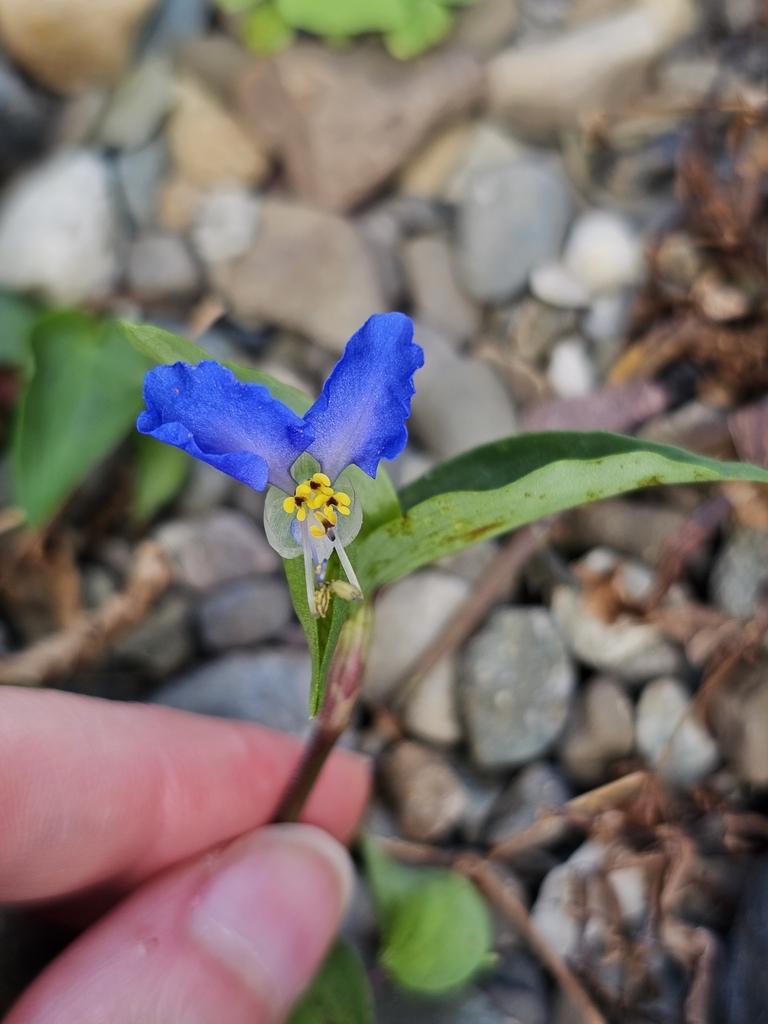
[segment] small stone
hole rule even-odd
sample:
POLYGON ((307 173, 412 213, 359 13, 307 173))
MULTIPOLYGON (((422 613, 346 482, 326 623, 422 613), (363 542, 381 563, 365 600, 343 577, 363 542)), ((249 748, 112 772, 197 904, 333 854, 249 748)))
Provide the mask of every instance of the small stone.
POLYGON ((374 313, 384 311, 385 304, 375 273, 371 255, 353 226, 342 217, 304 205, 279 199, 265 199, 262 204, 257 233, 253 246, 243 255, 230 260, 222 260, 211 267, 212 280, 237 315, 245 321, 265 320, 302 333, 335 352, 341 352, 350 336, 374 313))
POLYGON ((143 47, 150 52, 173 52, 183 43, 203 35, 210 23, 211 11, 209 0, 160 0, 159 6, 152 18, 149 32, 143 47))
POLYGON ((242 187, 219 187, 204 194, 200 202, 192 233, 192 240, 197 252, 206 263, 213 263, 239 256, 246 252, 253 243, 259 222, 260 200, 242 187))
POLYGON ((657 676, 681 672, 684 667, 684 658, 678 646, 667 639, 655 625, 642 622, 629 615, 623 615, 613 623, 607 623, 593 614, 585 605, 579 592, 569 586, 557 586, 552 593, 552 611, 559 628, 570 650, 576 658, 595 669, 617 678, 627 684, 636 684, 657 676))
POLYGON ((251 645, 275 637, 292 620, 292 605, 287 585, 283 580, 266 577, 241 579, 227 584, 206 597, 198 612, 201 639, 205 647, 213 651, 251 645))
POLYGON ((690 696, 684 685, 676 679, 665 678, 655 680, 644 688, 638 704, 636 729, 638 750, 664 779, 674 784, 685 785, 697 782, 714 770, 719 760, 717 745, 691 709, 690 696))
POLYGON ((152 302, 163 299, 189 296, 195 293, 200 285, 200 272, 183 240, 174 235, 148 232, 138 238, 131 246, 128 262, 128 283, 132 293, 140 301, 152 302))
POLYGON ((576 278, 558 261, 553 261, 536 268, 531 274, 530 281, 530 287, 533 294, 537 299, 556 307, 567 309, 581 309, 587 307, 590 302, 590 294, 582 283, 576 278))
POLYGON ((732 531, 725 545, 715 560, 710 580, 710 597, 718 608, 735 618, 750 619, 756 615, 761 590, 768 578, 768 532, 741 526, 737 526, 732 531))
MULTIPOLYGON (((380 1024, 512 1024, 510 1017, 494 1003, 489 994, 472 986, 465 987, 459 994, 440 998, 420 996, 403 991, 387 980, 382 971, 382 977, 374 980, 374 994, 376 1021, 380 1024)), ((521 1020, 518 1024, 529 1024, 526 1020, 521 1020)), ((529 1023, 539 1024, 538 1020, 529 1023)))
POLYGON ((189 601, 184 595, 171 593, 164 597, 140 625, 125 636, 113 650, 114 657, 120 662, 142 670, 157 678, 161 678, 179 670, 193 656, 194 648, 190 626, 190 614, 189 601))
POLYGON ((368 196, 408 159, 432 128, 462 112, 478 98, 481 88, 481 70, 472 57, 460 51, 434 51, 408 63, 395 60, 380 50, 362 45, 335 51, 313 43, 300 43, 258 64, 244 77, 240 90, 246 117, 267 148, 276 150, 284 163, 297 197, 335 210, 346 210, 368 196))
POLYGON ((744 663, 737 665, 731 672, 718 691, 713 709, 712 720, 721 749, 740 779, 761 789, 768 789, 768 661, 763 657, 752 664, 744 663))
POLYGON ((498 802, 493 812, 493 822, 488 834, 489 841, 494 845, 503 842, 514 834, 531 826, 547 808, 554 809, 566 803, 572 796, 571 790, 559 770, 547 762, 541 761, 530 764, 520 772, 498 802))
POLYGON ((613 341, 624 336, 631 311, 630 291, 623 289, 596 296, 592 301, 589 309, 582 322, 584 333, 595 342, 613 341))
POLYGON ((168 522, 157 530, 155 538, 176 561, 181 582, 197 590, 204 591, 245 576, 276 572, 280 564, 279 557, 269 545, 264 535, 241 513, 222 509, 203 519, 177 520, 168 522))
POLYGON ((532 155, 532 151, 491 122, 482 121, 476 123, 466 138, 453 168, 444 182, 440 196, 445 201, 457 205, 464 201, 471 185, 473 175, 479 171, 508 164, 532 155))
POLYGON ((176 175, 166 180, 160 188, 157 204, 157 219, 160 226, 173 233, 182 233, 187 231, 192 225, 198 213, 202 201, 203 191, 200 187, 176 175))
POLYGON ((408 195, 417 196, 432 200, 439 198, 446 180, 452 171, 472 130, 471 123, 462 123, 448 128, 429 141, 425 147, 417 153, 401 172, 399 183, 400 190, 408 195))
POLYGON ((440 236, 421 236, 407 243, 403 249, 403 260, 410 289, 414 302, 415 314, 419 319, 431 324, 461 342, 471 339, 480 331, 481 317, 480 311, 461 290, 456 278, 451 249, 446 239, 440 236))
POLYGON ((473 759, 477 765, 487 768, 502 768, 521 764, 545 753, 557 738, 565 725, 575 684, 575 672, 548 612, 538 608, 507 608, 496 611, 487 624, 467 645, 462 672, 462 702, 473 759))
POLYGON ((107 88, 91 87, 67 99, 64 103, 55 130, 55 144, 62 149, 84 145, 95 137, 109 102, 109 94, 107 88))
POLYGON ((460 832, 463 840, 468 843, 477 844, 484 842, 487 823, 490 816, 501 795, 502 786, 497 780, 490 781, 485 777, 470 773, 463 764, 459 763, 455 768, 464 788, 466 798, 465 807, 460 824, 460 832))
POLYGON ((498 964, 488 984, 488 990, 494 1004, 507 1015, 507 1021, 513 1021, 519 1024, 548 1024, 549 1019, 547 988, 542 970, 534 960, 520 949, 505 953, 498 964))
POLYGON ((563 528, 567 542, 583 549, 589 549, 602 544, 619 552, 638 559, 648 565, 656 565, 665 549, 668 539, 687 520, 684 513, 659 503, 641 503, 621 498, 615 498, 587 504, 567 513, 563 528))
POLYGON ((185 78, 178 83, 176 91, 176 107, 169 121, 167 130, 170 147, 179 175, 192 183, 205 187, 224 185, 238 185, 251 186, 260 183, 269 171, 269 163, 265 155, 235 119, 219 102, 216 98, 190 78, 185 78))
POLYGON ((161 178, 167 167, 169 157, 167 145, 163 137, 141 148, 120 155, 116 163, 117 175, 130 216, 136 226, 145 230, 154 226, 157 218, 158 193, 161 178))
POLYGON ((428 325, 416 323, 415 339, 425 351, 425 364, 416 377, 416 393, 412 400, 412 425, 414 432, 431 453, 440 458, 449 458, 483 444, 513 435, 517 432, 517 423, 513 406, 502 384, 489 366, 478 359, 460 357, 451 343, 428 325))
POLYGON ((519 9, 518 0, 485 0, 480 4, 475 4, 463 9, 459 9, 454 29, 451 37, 455 42, 464 47, 480 59, 488 58, 505 46, 514 33, 519 19, 519 9))
POLYGON ((595 389, 595 375, 592 363, 583 340, 576 335, 557 342, 553 349, 547 374, 547 378, 557 394, 564 398, 579 398, 587 396, 595 389))
POLYGON ((646 421, 637 433, 640 439, 678 446, 702 454, 724 458, 732 458, 732 441, 727 422, 727 414, 722 410, 697 399, 695 399, 669 413, 654 417, 646 421))
POLYGON ((579 893, 586 879, 602 866, 606 852, 605 847, 594 841, 588 841, 576 850, 566 862, 552 869, 544 879, 531 912, 531 920, 556 952, 567 960, 573 960, 578 952, 584 927, 584 909, 579 893))
POLYGON ((97 156, 83 149, 58 154, 16 180, 5 194, 0 212, 0 283, 17 290, 39 292, 47 299, 64 304, 76 304, 102 298, 108 294, 116 280, 119 268, 117 253, 118 227, 110 193, 107 168, 97 156))
POLYGON ((384 590, 377 602, 373 638, 363 688, 363 696, 370 701, 383 701, 390 695, 393 687, 434 641, 468 595, 470 587, 463 579, 433 570, 425 570, 402 579, 384 590))
POLYGON ((226 504, 235 486, 235 480, 212 466, 198 460, 193 460, 189 476, 177 503, 178 514, 184 518, 202 517, 217 510, 219 506, 226 504))
MULTIPOLYGON (((189 75, 219 97, 227 104, 236 103, 238 93, 238 84, 251 65, 253 57, 232 35, 214 31, 195 38, 188 38, 177 47, 174 53, 175 65, 179 73, 189 75)), ((189 4, 189 0, 172 0, 178 2, 189 4)))
POLYGON ((641 0, 628 8, 555 36, 535 41, 524 41, 503 51, 490 61, 487 70, 491 109, 502 114, 516 126, 536 138, 551 137, 560 128, 572 125, 580 112, 620 104, 637 96, 645 86, 645 76, 651 62, 688 33, 695 24, 696 10, 691 0, 641 0))
POLYGON ((0 173, 3 177, 23 162, 39 154, 49 139, 54 106, 48 97, 34 90, 4 61, 0 60, 0 173))
POLYGON ((480 301, 501 302, 511 297, 524 286, 532 269, 558 255, 571 214, 571 199, 563 176, 550 162, 537 158, 525 158, 497 166, 478 170, 472 174, 465 198, 459 209, 458 230, 458 257, 461 276, 470 294, 480 301))
POLYGON ((507 330, 511 345, 516 355, 531 365, 538 365, 548 358, 556 342, 561 338, 573 333, 577 325, 577 315, 574 310, 557 308, 531 297, 526 297, 514 307, 510 315, 507 330))
POLYGON ((384 783, 395 805, 404 835, 416 841, 431 842, 444 838, 456 827, 464 812, 466 797, 460 781, 446 761, 435 752, 417 743, 402 741, 388 751, 382 762, 381 770, 384 783))
POLYGON ((567 271, 593 295, 612 291, 621 287, 637 283, 643 273, 642 252, 638 238, 627 222, 620 216, 607 211, 593 210, 580 216, 572 227, 563 255, 563 262, 567 271))
POLYGON ((565 768, 576 781, 586 786, 596 785, 604 779, 608 767, 614 760, 631 755, 634 745, 634 716, 632 704, 621 686, 609 678, 599 677, 590 681, 577 697, 572 715, 560 744, 560 757, 565 768))
POLYGON ((122 149, 134 149, 144 145, 150 141, 173 106, 173 71, 171 59, 166 54, 158 54, 149 57, 131 71, 117 86, 112 94, 107 110, 97 136, 97 142, 104 146, 122 149))
POLYGON ((275 649, 256 653, 233 653, 206 664, 164 687, 153 696, 153 702, 197 713, 257 722, 269 727, 305 737, 311 729, 308 710, 311 678, 310 656, 302 652, 275 649))
POLYGON ((31 75, 56 92, 74 93, 90 85, 114 81, 122 73, 131 53, 139 25, 157 0, 56 0, 55 4, 46 0, 3 0, 0 4, 0 39, 15 60, 31 75))
POLYGON ((760 4, 760 0, 725 0, 722 6, 728 27, 732 33, 738 33, 749 27, 760 19, 762 13, 760 4))
POLYGON ((439 663, 425 676, 407 702, 404 713, 404 721, 411 734, 430 743, 450 745, 461 740, 462 731, 457 716, 455 690, 456 665, 453 659, 445 659, 439 663))

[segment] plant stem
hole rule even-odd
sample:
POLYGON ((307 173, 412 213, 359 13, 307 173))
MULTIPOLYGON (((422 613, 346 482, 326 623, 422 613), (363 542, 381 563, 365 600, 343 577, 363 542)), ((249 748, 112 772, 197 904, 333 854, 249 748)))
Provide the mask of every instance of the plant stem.
POLYGON ((273 819, 277 823, 297 821, 334 746, 350 723, 362 684, 373 627, 373 607, 367 600, 352 612, 343 626, 329 669, 325 695, 315 728, 295 772, 284 793, 273 819))

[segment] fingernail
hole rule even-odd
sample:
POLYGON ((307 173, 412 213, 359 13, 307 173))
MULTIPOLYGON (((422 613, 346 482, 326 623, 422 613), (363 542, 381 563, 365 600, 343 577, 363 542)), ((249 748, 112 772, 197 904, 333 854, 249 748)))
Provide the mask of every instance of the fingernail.
POLYGON ((321 963, 344 914, 352 890, 353 872, 348 852, 328 834, 310 825, 273 825, 235 843, 224 856, 221 867, 205 887, 192 912, 191 927, 193 937, 210 955, 227 966, 256 994, 274 1018, 279 1019, 308 985, 321 963))

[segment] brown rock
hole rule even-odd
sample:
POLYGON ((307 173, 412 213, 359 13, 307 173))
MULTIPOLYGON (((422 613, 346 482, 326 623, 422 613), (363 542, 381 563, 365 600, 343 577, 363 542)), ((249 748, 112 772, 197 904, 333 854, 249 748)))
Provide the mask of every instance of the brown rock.
POLYGON ((179 174, 190 182, 204 187, 225 184, 255 185, 263 179, 269 170, 269 163, 266 156, 235 119, 215 97, 191 78, 185 78, 177 84, 177 105, 169 121, 167 132, 172 154, 179 174))
POLYGON ((385 304, 374 270, 371 256, 353 226, 342 217, 301 204, 269 198, 263 204, 255 242, 248 252, 239 257, 222 261, 211 268, 213 282, 238 315, 247 320, 266 320, 300 332, 335 351, 341 351, 350 335, 373 313, 384 311, 385 304))
POLYGON ((632 703, 620 685, 609 678, 597 677, 589 682, 579 694, 571 717, 560 745, 561 761, 571 776, 584 785, 595 785, 603 779, 607 767, 613 760, 630 755, 634 745, 634 724, 632 703))
POLYGON ((416 743, 404 741, 392 748, 383 759, 382 770, 385 784, 395 804, 404 835, 414 840, 428 842, 442 839, 459 823, 465 809, 466 794, 458 777, 442 757, 428 748, 416 743))
POLYGON ((136 32, 143 18, 156 4, 156 0, 51 0, 1 0, 0 5, 0 37, 10 53, 30 74, 55 91, 72 93, 91 85, 114 81, 123 71, 132 50, 136 32))
POLYGON ((335 210, 345 210, 364 198, 404 163, 434 126, 469 107, 481 94, 482 76, 475 59, 460 50, 440 50, 406 63, 397 61, 375 48, 362 45, 340 53, 311 43, 297 45, 253 67, 243 77, 240 94, 243 112, 261 141, 280 154, 297 195, 335 210))
POLYGON ((768 787, 768 659, 763 658, 752 665, 742 664, 736 667, 720 690, 710 717, 721 750, 741 780, 762 788, 768 787))
POLYGON ((202 188, 178 176, 173 176, 163 183, 159 191, 157 213, 158 223, 169 232, 182 233, 188 230, 194 222, 200 207, 202 199, 202 188))

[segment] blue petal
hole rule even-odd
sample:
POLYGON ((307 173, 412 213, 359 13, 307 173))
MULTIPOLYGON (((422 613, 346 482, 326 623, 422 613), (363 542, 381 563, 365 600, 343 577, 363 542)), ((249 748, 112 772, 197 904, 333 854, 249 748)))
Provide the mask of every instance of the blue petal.
POLYGON ((267 388, 259 384, 239 382, 231 371, 214 361, 204 361, 195 366, 184 363, 160 366, 145 374, 144 397, 147 408, 138 418, 137 427, 140 432, 181 448, 194 456, 258 490, 263 490, 269 482, 292 492, 294 485, 290 476, 290 467, 315 436, 312 429, 283 403, 273 398, 267 388))
POLYGON ((401 452, 407 440, 405 421, 410 414, 410 399, 414 392, 413 376, 424 360, 422 348, 413 342, 413 323, 407 316, 399 313, 374 314, 349 341, 342 357, 325 383, 321 395, 304 418, 313 430, 315 438, 308 450, 319 462, 323 471, 334 481, 349 464, 357 465, 371 477, 375 477, 378 464, 382 458, 393 459, 401 452))

